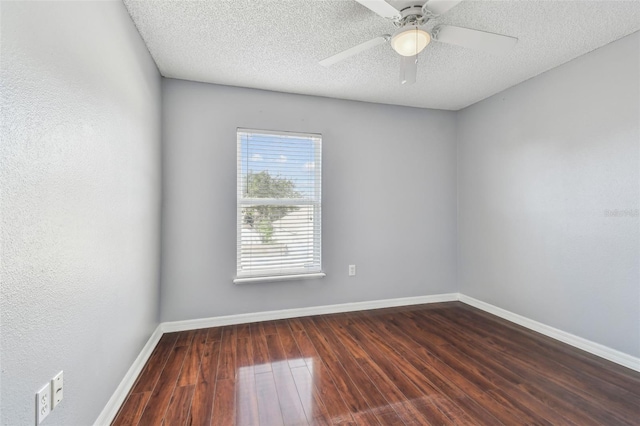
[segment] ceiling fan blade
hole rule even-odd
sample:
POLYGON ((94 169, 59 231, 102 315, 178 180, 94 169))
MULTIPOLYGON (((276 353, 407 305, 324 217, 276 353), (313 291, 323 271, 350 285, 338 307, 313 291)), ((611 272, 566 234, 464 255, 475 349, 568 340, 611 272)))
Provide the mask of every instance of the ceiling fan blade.
POLYGON ((423 12, 430 12, 434 15, 441 15, 445 13, 449 10, 454 7, 458 4, 464 0, 430 0, 423 5, 423 12))
POLYGON ((381 36, 360 44, 351 48, 329 57, 318 62, 323 66, 328 67, 338 62, 360 53, 364 51, 389 41, 391 36, 387 34, 381 36))
POLYGON ((385 18, 392 19, 400 19, 400 12, 384 0, 355 0, 375 13, 385 18))
POLYGON ((412 56, 401 56, 400 73, 400 83, 403 85, 410 85, 416 83, 417 69, 417 55, 412 56))
POLYGON ((515 46, 518 40, 514 37, 502 35, 476 30, 455 26, 441 25, 433 29, 433 38, 440 42, 457 45, 462 47, 489 52, 495 54, 504 54, 515 46))

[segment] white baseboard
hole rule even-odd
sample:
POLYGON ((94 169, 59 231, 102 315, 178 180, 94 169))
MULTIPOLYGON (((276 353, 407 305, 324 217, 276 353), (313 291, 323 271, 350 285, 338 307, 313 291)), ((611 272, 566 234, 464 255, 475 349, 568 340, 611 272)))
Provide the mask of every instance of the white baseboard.
POLYGON ((630 355, 569 333, 492 305, 462 294, 459 294, 458 300, 469 305, 537 332, 590 353, 636 371, 640 371, 640 358, 635 357, 630 355))
POLYGON ((207 318, 181 321, 165 322, 160 325, 163 332, 172 332, 229 325, 255 322, 327 314, 358 311, 410 305, 456 301, 459 299, 457 293, 400 298, 319 306, 241 314, 207 318))
POLYGON ((96 420, 93 426, 108 426, 115 418, 120 408, 146 363, 161 337, 163 333, 159 324, 158 326, 142 349, 140 353, 131 366, 118 386, 102 411, 96 420))

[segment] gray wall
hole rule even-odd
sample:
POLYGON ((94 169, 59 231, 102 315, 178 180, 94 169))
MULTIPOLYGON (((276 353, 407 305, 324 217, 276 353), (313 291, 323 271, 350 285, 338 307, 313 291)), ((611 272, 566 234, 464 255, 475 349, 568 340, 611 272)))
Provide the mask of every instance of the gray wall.
POLYGON ((158 318, 160 175, 160 76, 121 2, 2 2, 1 22, 2 140, 0 145, 1 247, 1 390, 2 410, 0 422, 7 425, 29 425, 35 422, 35 393, 59 371, 64 370, 64 399, 43 424, 88 425, 95 420, 155 328, 158 318))
POLYGON ((450 112, 380 105, 163 79, 163 239, 161 313, 163 321, 179 320, 280 309, 444 293, 456 291, 456 195, 455 114, 450 112), (236 261, 236 127, 322 133, 323 138, 323 259, 325 278, 305 281, 233 285, 236 261), (348 277, 348 264, 357 264, 357 277, 348 277))
POLYGON ((640 33, 635 33, 463 110, 458 114, 458 176, 459 286, 462 293, 579 336, 635 356, 640 356, 639 198, 640 88, 640 33))

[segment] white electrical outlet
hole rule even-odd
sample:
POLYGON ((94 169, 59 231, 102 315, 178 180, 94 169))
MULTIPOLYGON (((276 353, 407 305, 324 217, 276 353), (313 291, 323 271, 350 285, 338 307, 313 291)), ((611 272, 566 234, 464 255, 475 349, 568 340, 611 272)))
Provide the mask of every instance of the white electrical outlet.
POLYGON ((356 274, 356 266, 354 265, 349 265, 349 270, 348 275, 351 276, 355 276, 356 274))
POLYGON ((60 403, 63 398, 63 371, 60 371, 51 381, 51 388, 52 396, 51 409, 55 409, 58 404, 60 403))
POLYGON ((49 383, 36 393, 36 425, 40 424, 51 412, 51 387, 49 383))

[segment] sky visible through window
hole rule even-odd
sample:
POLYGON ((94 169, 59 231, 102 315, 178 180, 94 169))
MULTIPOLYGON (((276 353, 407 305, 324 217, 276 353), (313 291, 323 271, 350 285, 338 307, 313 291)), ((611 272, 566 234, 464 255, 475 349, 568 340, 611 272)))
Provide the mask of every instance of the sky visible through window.
POLYGON ((265 171, 272 177, 277 177, 293 181, 295 191, 299 192, 304 198, 314 198, 315 158, 315 144, 312 138, 280 136, 253 133, 243 135, 241 139, 241 172, 246 180, 247 173, 259 173, 265 171))

